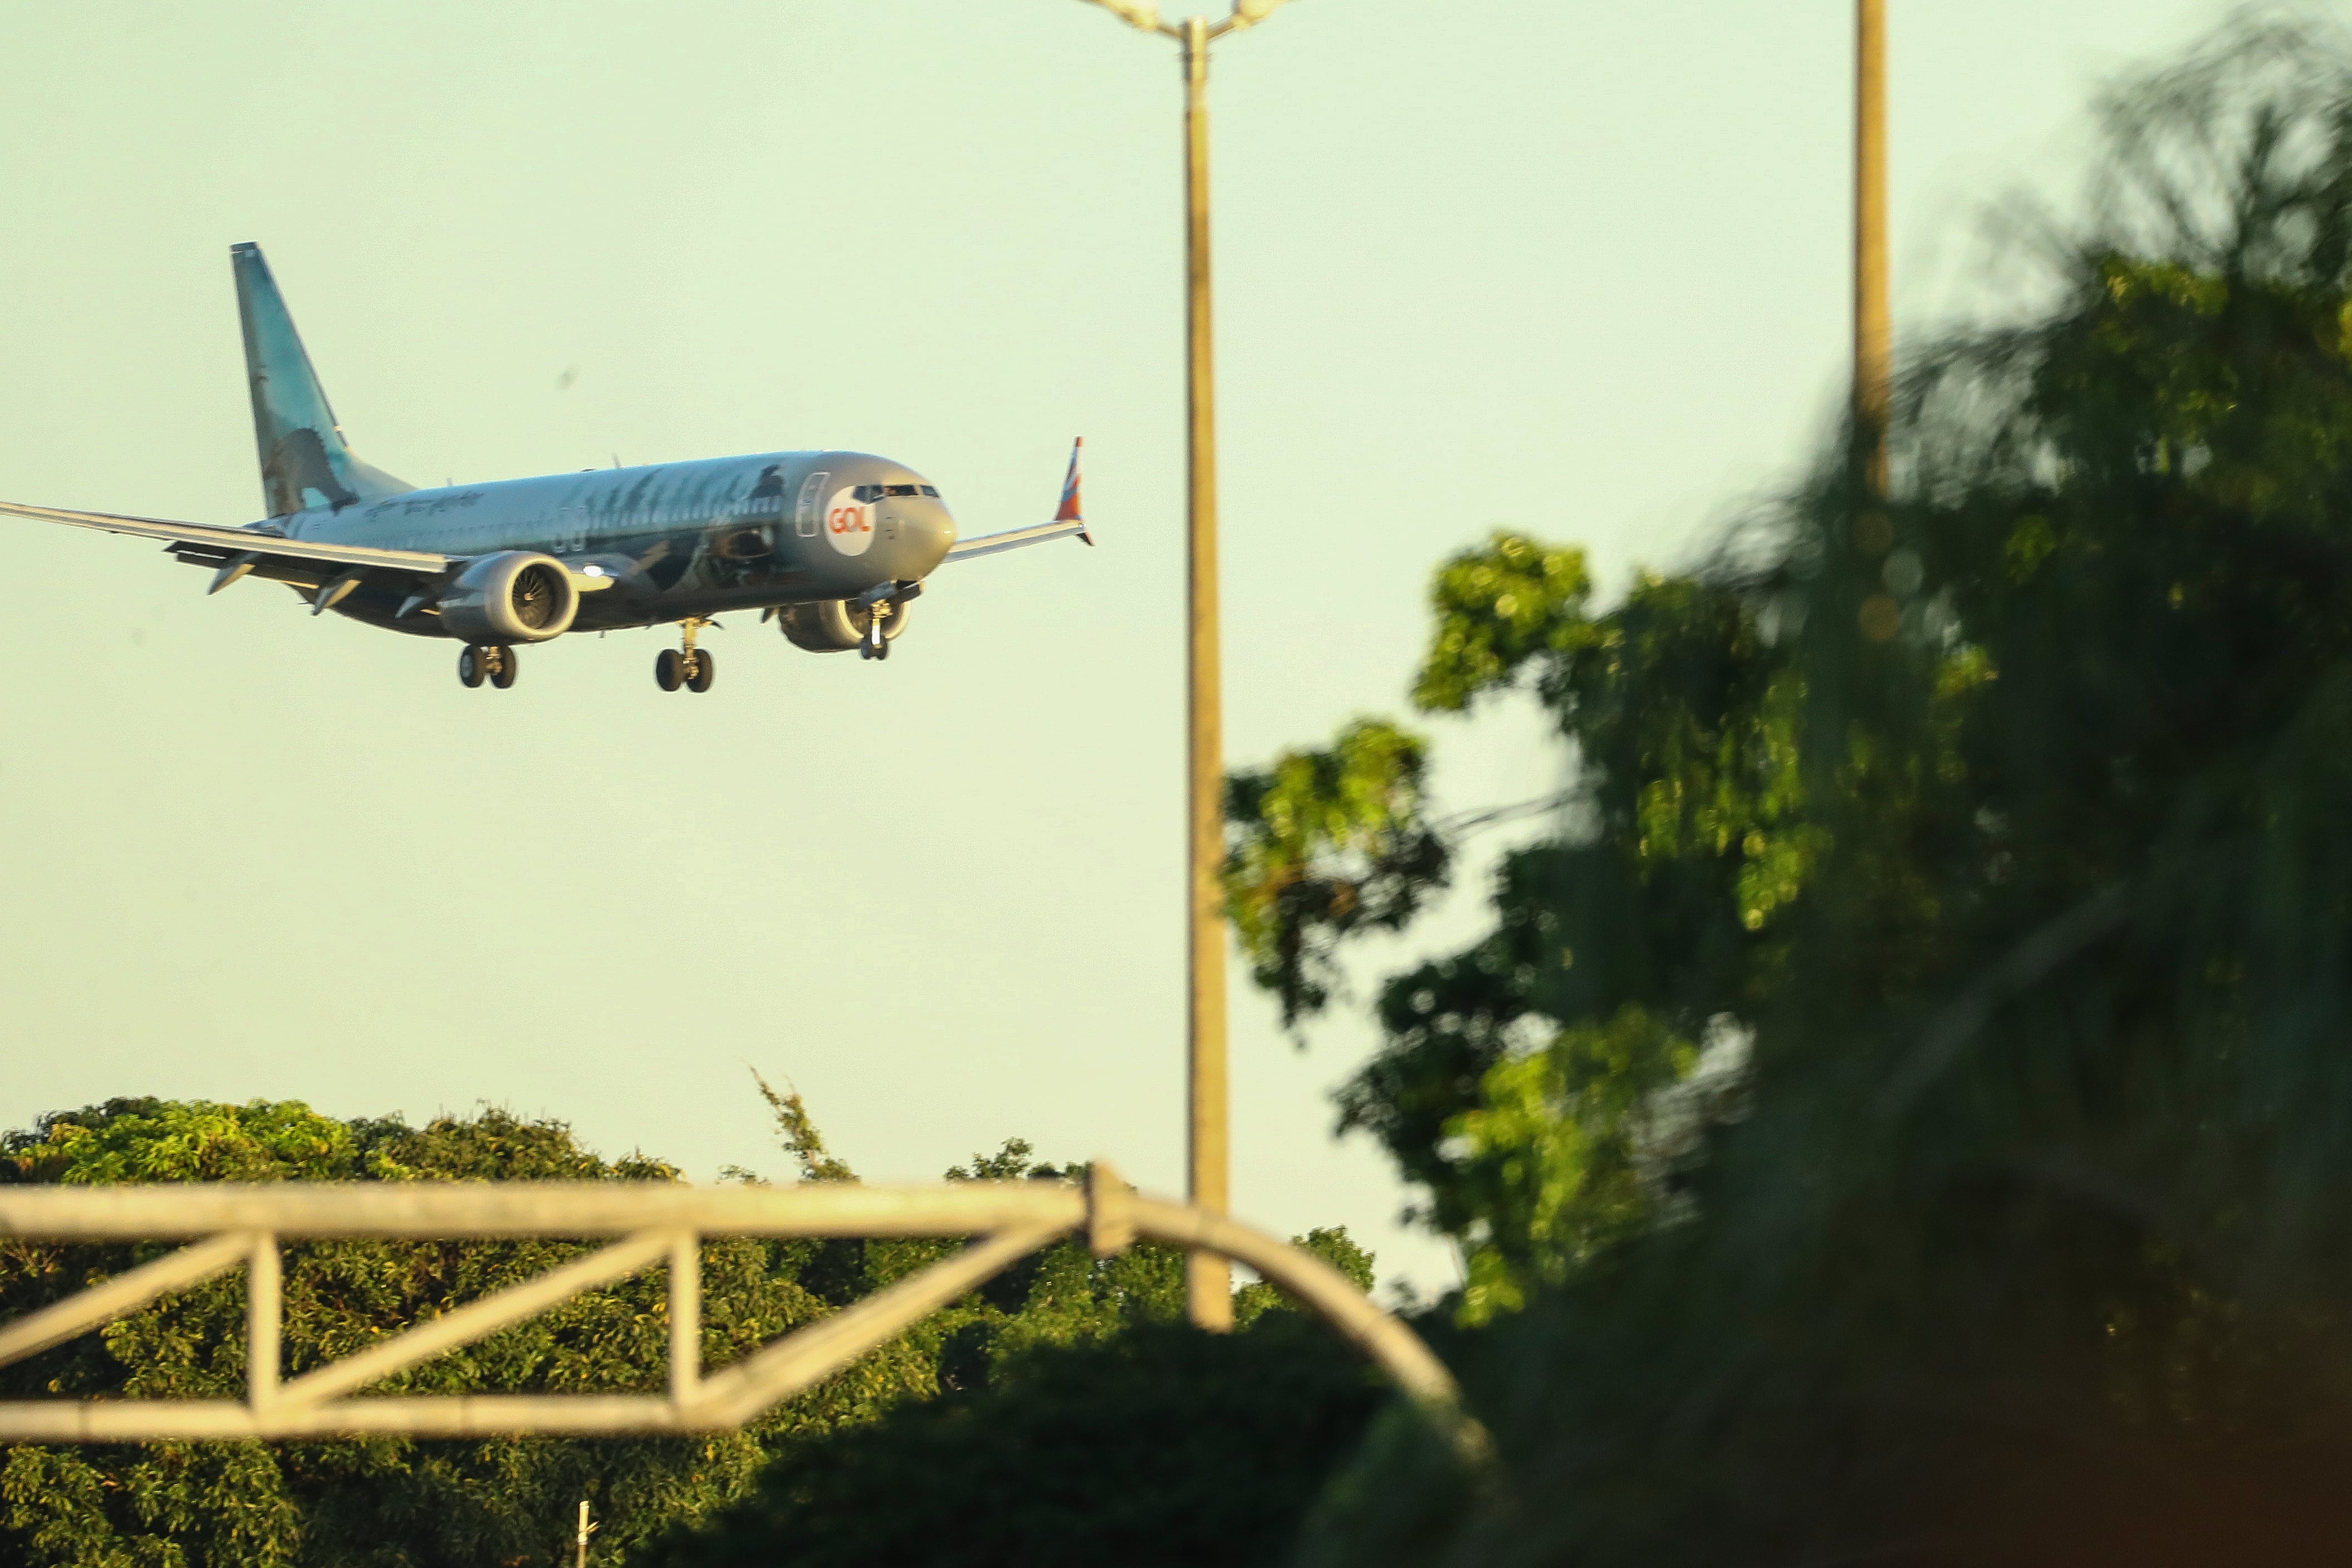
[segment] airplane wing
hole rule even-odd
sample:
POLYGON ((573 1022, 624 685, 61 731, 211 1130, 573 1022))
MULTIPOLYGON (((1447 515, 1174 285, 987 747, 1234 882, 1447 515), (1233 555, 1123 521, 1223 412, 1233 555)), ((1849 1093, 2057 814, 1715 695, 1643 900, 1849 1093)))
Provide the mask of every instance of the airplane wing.
POLYGON ((1090 546, 1094 543, 1082 514, 1080 489, 1083 438, 1076 440, 1055 518, 1047 523, 961 541, 950 549, 942 563, 974 558, 1075 535, 1090 546))
POLYGON ((943 563, 966 560, 1075 535, 1089 544, 1093 542, 1083 522, 1055 522, 961 540, 949 550, 943 563))
POLYGON ((162 541, 180 558, 198 563, 225 563, 249 555, 258 560, 280 560, 351 567, 377 567, 408 574, 436 574, 447 569, 453 558, 439 553, 290 539, 256 530, 83 511, 0 501, 0 513, 162 541))

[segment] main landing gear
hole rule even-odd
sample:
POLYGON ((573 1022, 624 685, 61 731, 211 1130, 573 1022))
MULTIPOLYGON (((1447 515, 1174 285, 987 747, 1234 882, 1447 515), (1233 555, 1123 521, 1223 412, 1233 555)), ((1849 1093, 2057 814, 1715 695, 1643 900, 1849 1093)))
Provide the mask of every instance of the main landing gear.
POLYGON ((486 679, 497 689, 505 689, 513 687, 519 672, 517 655, 510 646, 469 645, 460 654, 457 667, 458 679, 468 689, 479 688, 486 679))
POLYGON ((696 647, 699 628, 712 623, 701 618, 689 618, 681 623, 683 648, 664 650, 656 657, 655 670, 656 684, 665 691, 675 691, 682 685, 698 694, 710 690, 715 679, 715 656, 696 647))

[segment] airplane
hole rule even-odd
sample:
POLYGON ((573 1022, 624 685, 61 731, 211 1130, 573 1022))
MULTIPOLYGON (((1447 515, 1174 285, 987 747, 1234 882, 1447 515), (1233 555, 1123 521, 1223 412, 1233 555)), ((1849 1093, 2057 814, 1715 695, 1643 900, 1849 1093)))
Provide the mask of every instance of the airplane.
POLYGON ((885 659, 907 626, 909 605, 938 566, 1073 536, 1092 546, 1080 502, 1081 441, 1075 443, 1056 515, 1046 523, 962 540, 939 489, 917 471, 886 458, 852 451, 785 451, 421 489, 364 462, 348 445, 259 247, 247 242, 231 247, 267 519, 235 528, 0 501, 0 513, 161 541, 177 560, 212 570, 211 594, 250 576, 289 584, 316 616, 330 610, 375 627, 463 642, 457 671, 466 688, 510 689, 518 676, 517 647, 575 632, 677 624, 682 646, 659 652, 654 674, 663 691, 711 689, 716 660, 697 637, 719 613, 759 609, 799 648, 885 659))

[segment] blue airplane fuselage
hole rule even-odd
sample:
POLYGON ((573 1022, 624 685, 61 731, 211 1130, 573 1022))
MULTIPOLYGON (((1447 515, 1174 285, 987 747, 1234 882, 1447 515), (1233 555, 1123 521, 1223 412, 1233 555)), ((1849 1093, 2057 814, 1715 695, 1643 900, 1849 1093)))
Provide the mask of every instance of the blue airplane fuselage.
MULTIPOLYGON (((780 452, 413 490, 374 500, 311 508, 272 521, 287 539, 433 552, 462 558, 520 550, 553 556, 591 591, 582 595, 575 630, 644 626, 753 607, 853 597, 886 584, 918 582, 938 566, 957 537, 953 519, 934 488, 907 467, 866 453, 780 452)), ((399 614, 407 595, 400 585, 362 584, 334 609, 371 624, 427 636, 445 635, 432 614, 399 614)))

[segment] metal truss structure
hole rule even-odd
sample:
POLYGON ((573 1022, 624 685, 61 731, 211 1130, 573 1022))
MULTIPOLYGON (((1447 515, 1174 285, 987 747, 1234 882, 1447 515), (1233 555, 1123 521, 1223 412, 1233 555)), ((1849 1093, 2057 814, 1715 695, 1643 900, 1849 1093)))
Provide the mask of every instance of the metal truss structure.
POLYGON ((1483 1435, 1461 1412, 1453 1377, 1412 1332, 1325 1262, 1256 1228, 1194 1206, 1140 1195, 1098 1162, 1083 1184, 1031 1181, 894 1187, 831 1183, 713 1188, 650 1183, 373 1183, 0 1187, 0 1237, 58 1242, 186 1240, 188 1245, 0 1328, 0 1365, 22 1359, 133 1312, 161 1295, 244 1268, 247 1274, 247 1391, 244 1401, 131 1399, 0 1402, 0 1443, 317 1438, 379 1433, 451 1437, 514 1434, 678 1434, 737 1427, 877 1347, 1034 1250, 1081 1232, 1097 1257, 1111 1257, 1142 1237, 1212 1251, 1246 1265, 1315 1311, 1377 1363, 1470 1455, 1484 1449, 1483 1435), (462 1305, 354 1354, 282 1376, 280 1247, 289 1241, 347 1238, 413 1240, 610 1238, 604 1247, 525 1282, 462 1305), (668 1272, 667 1395, 359 1395, 367 1385, 656 1264, 668 1272), (966 1248, 714 1372, 700 1364, 700 1239, 710 1236, 976 1237, 966 1248))

